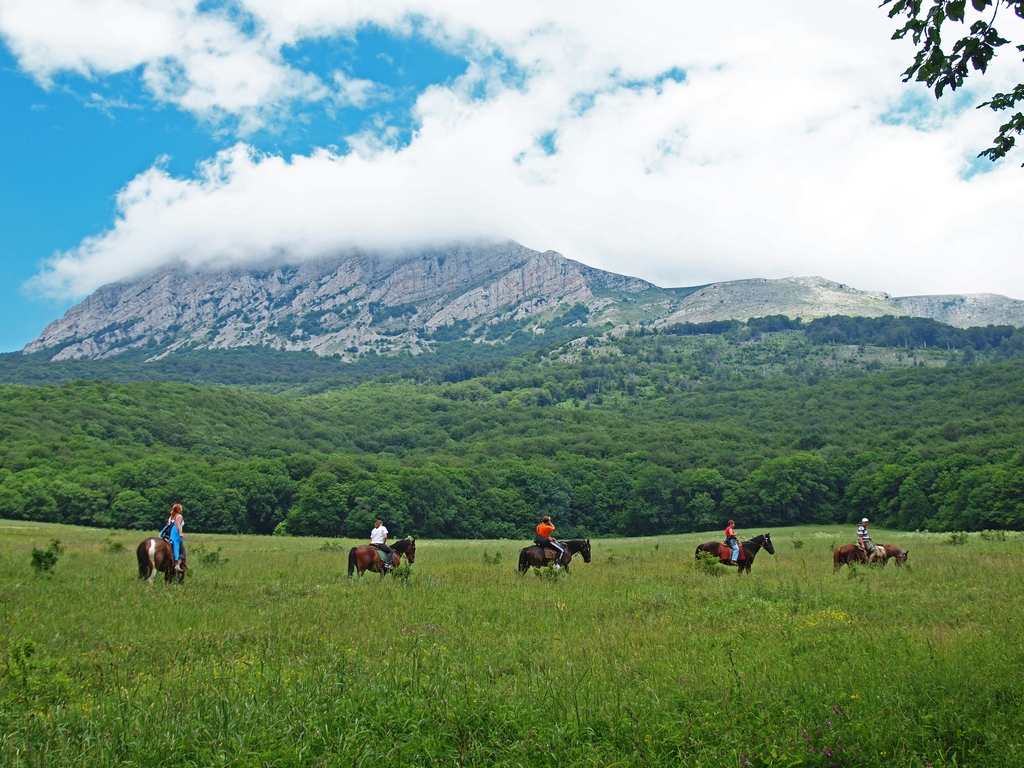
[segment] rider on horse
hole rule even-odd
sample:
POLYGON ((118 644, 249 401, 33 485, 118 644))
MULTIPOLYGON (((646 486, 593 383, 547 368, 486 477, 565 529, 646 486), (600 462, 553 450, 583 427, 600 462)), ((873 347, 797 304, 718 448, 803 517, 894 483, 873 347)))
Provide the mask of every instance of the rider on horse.
POLYGON ((871 540, 867 527, 870 520, 866 517, 862 519, 857 531, 858 546, 863 549, 868 558, 868 562, 873 562, 876 555, 876 547, 871 540))
POLYGON ((551 536, 555 528, 549 516, 544 516, 541 523, 537 525, 534 543, 539 546, 553 548, 556 552, 556 561, 560 561, 566 549, 551 536))
POLYGON ((387 543, 388 533, 387 529, 379 519, 375 521, 375 527, 371 530, 370 539, 371 546, 386 554, 384 565, 385 570, 391 570, 393 567, 393 559, 394 551, 387 543))
POLYGON ((183 536, 183 520, 181 504, 174 503, 167 523, 160 533, 160 537, 168 540, 173 547, 174 569, 175 573, 182 573, 186 568, 186 553, 183 536))
POLYGON ((740 555, 740 547, 734 529, 735 522, 733 520, 729 520, 725 532, 725 544, 730 547, 732 551, 731 561, 734 563, 738 562, 740 555))

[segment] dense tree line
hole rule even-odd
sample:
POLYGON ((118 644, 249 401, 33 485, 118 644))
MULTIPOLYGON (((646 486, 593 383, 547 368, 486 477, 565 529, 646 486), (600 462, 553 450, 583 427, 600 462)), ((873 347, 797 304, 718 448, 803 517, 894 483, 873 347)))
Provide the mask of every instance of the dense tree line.
POLYGON ((841 366, 832 357, 818 357, 801 331, 786 329, 735 345, 723 337, 637 333, 607 345, 594 338, 501 362, 473 360, 408 377, 402 374, 301 398, 233 387, 159 383, 74 382, 58 387, 1 386, 0 390, 0 516, 153 530, 176 500, 186 506, 190 530, 363 536, 376 516, 399 534, 439 537, 526 537, 540 514, 553 514, 563 535, 646 535, 716 528, 729 516, 748 529, 804 522, 852 521, 865 514, 884 526, 939 529, 1024 528, 1024 362, 986 363, 955 358, 904 358, 896 369, 872 372, 855 354, 841 366))

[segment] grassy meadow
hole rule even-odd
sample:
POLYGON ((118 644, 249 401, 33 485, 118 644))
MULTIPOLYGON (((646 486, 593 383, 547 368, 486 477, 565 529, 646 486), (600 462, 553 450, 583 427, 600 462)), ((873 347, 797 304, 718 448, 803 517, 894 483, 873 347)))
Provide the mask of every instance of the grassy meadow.
POLYGON ((853 541, 853 528, 807 526, 772 530, 777 554, 759 553, 749 576, 695 564, 693 546, 714 536, 697 534, 645 539, 593 540, 593 563, 575 560, 570 574, 515 572, 520 541, 420 541, 415 566, 399 577, 346 578, 348 541, 278 537, 189 535, 190 573, 185 586, 138 583, 134 549, 144 534, 0 520, 0 764, 4 766, 538 766, 1020 766, 1024 752, 1024 536, 1017 534, 938 534, 873 532, 877 541, 901 544, 910 551, 908 566, 832 569, 832 547, 853 541), (33 548, 43 549, 56 537, 66 547, 49 575, 30 567, 33 548))

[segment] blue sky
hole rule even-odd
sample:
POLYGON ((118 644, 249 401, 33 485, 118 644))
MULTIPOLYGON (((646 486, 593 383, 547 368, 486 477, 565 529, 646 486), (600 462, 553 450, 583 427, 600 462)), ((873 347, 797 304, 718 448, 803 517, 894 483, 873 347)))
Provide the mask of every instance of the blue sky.
POLYGON ((1018 61, 999 59, 980 89, 937 103, 922 88, 900 83, 910 49, 889 40, 892 24, 871 2, 790 0, 769 9, 757 0, 739 0, 726 16, 702 3, 639 0, 626 15, 613 1, 460 5, 433 0, 380 0, 371 6, 313 0, 164 0, 0 0, 0 351, 18 350, 67 308, 102 284, 175 262, 200 267, 261 260, 274 253, 293 261, 356 249, 392 252, 470 239, 507 239, 670 286, 732 279, 816 274, 866 289, 900 294, 997 292, 1024 299, 1019 201, 1024 184, 1018 161, 986 166, 973 160, 994 134, 998 118, 972 108, 989 93, 1024 79, 1018 61), (956 215, 936 212, 938 201, 957 201, 956 215))
MULTIPOLYGON (((43 88, 21 69, 8 48, 0 45, 0 145, 9 149, 0 155, 0 240, 3 244, 0 278, 4 300, 0 308, 0 353, 20 349, 80 298, 53 298, 24 287, 51 253, 72 250, 85 237, 98 234, 109 228, 116 214, 115 195, 133 178, 157 163, 175 176, 191 176, 199 163, 236 142, 236 132, 223 125, 210 125, 190 113, 156 101, 140 83, 137 70, 97 80, 71 73, 58 76, 53 84, 43 88)), ((411 106, 426 87, 451 81, 466 71, 467 62, 416 35, 402 36, 369 26, 348 38, 337 37, 287 47, 283 57, 309 71, 324 73, 343 67, 355 77, 372 80, 388 89, 386 100, 364 106, 326 110, 318 105, 290 118, 287 124, 269 126, 246 136, 247 142, 262 152, 282 155, 307 154, 319 147, 344 145, 345 137, 370 124, 383 124, 395 130, 394 143, 407 145, 414 127, 411 106)))

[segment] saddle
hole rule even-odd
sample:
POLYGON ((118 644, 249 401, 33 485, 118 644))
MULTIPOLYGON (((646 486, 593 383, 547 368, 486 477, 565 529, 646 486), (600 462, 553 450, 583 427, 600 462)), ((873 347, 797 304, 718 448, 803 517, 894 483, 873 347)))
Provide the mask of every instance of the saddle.
MULTIPOLYGON (((719 558, 723 561, 732 562, 732 548, 723 542, 719 542, 719 558)), ((745 551, 741 545, 740 547, 739 556, 736 563, 741 563, 746 560, 745 551)))
POLYGON ((559 559, 559 553, 551 547, 545 546, 543 548, 545 561, 555 561, 559 559))

